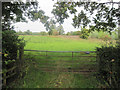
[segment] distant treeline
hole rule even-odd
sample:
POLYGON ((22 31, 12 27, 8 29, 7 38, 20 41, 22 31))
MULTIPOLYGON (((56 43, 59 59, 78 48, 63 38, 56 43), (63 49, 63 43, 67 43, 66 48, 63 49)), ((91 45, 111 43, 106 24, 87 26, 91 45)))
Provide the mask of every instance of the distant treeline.
POLYGON ((118 39, 118 30, 113 31, 111 34, 111 35, 107 32, 103 32, 102 30, 98 32, 99 31, 89 32, 89 30, 84 28, 80 31, 71 31, 66 33, 66 34, 62 32, 61 34, 59 31, 58 31, 54 29, 48 32, 43 31, 39 32, 32 32, 29 30, 22 32, 23 31, 18 31, 17 34, 20 35, 69 35, 67 36, 71 35, 69 36, 73 35, 77 35, 81 38, 85 39, 90 38, 105 39, 118 39))
POLYGON ((29 30, 23 32, 19 30, 17 33, 19 35, 48 35, 48 33, 44 31, 40 32, 32 32, 29 30))
POLYGON ((64 31, 59 31, 54 29, 52 30, 47 32, 43 31, 39 32, 32 32, 29 30, 22 32, 23 31, 18 31, 17 34, 20 35, 64 35, 64 31))
POLYGON ((23 32, 22 31, 18 31, 17 34, 20 35, 80 35, 81 33, 81 31, 72 31, 65 34, 66 33, 60 33, 56 30, 52 30, 51 32, 47 32, 43 31, 39 32, 32 32, 29 30, 23 32))

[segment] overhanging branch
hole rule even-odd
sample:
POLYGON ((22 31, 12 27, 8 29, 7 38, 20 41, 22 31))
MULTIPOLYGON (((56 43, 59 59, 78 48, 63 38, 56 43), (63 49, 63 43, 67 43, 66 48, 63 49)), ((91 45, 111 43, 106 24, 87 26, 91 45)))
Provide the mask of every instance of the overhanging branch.
POLYGON ((104 2, 106 3, 101 3, 104 4, 120 4, 120 2, 104 2))

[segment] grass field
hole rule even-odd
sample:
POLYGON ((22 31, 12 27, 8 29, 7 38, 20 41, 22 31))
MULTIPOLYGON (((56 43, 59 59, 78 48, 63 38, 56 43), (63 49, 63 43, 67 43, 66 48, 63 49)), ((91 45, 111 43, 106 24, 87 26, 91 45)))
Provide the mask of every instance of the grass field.
MULTIPOLYGON (((20 88, 96 88, 98 87, 98 83, 96 78, 94 74, 96 73, 94 72, 79 72, 82 71, 95 71, 96 69, 96 58, 94 57, 60 57, 50 56, 52 55, 71 56, 71 53, 48 53, 49 57, 41 56, 38 55, 44 55, 44 53, 36 52, 30 52, 25 51, 25 57, 24 55, 25 61, 26 66, 27 64, 27 69, 25 77, 19 80, 20 81, 14 81, 16 82, 9 86, 11 87, 20 88)), ((26 44, 25 49, 38 50, 57 51, 95 51, 95 48, 99 46, 101 41, 96 39, 91 39, 85 40, 78 38, 80 37, 72 36, 30 36, 20 36, 20 38, 22 37, 26 40, 26 44)), ((73 55, 79 56, 77 55, 86 55, 83 53, 77 53, 73 55)), ((89 54, 92 55, 96 55, 94 54, 89 54)))
POLYGON ((40 50, 57 51, 94 51, 96 47, 100 44, 101 41, 97 39, 92 39, 86 40, 78 38, 80 37, 74 36, 21 36, 19 37, 24 37, 25 41, 26 39, 26 44, 25 49, 29 49, 40 50))

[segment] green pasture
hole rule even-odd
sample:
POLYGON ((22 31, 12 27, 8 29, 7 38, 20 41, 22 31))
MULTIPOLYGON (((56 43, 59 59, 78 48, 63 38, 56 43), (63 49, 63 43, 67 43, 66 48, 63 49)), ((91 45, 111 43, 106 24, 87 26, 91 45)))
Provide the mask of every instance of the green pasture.
POLYGON ((95 51, 96 47, 99 46, 100 42, 98 39, 94 40, 93 38, 93 40, 89 40, 88 38, 88 40, 82 39, 79 38, 74 40, 75 39, 60 37, 44 36, 20 36, 21 39, 23 37, 25 39, 26 43, 25 49, 41 50, 56 51, 95 51))
MULTIPOLYGON (((26 75, 21 79, 10 85, 10 87, 19 88, 97 88, 99 84, 95 76, 95 72, 79 72, 80 71, 96 70, 97 68, 96 61, 96 57, 72 57, 72 53, 62 53, 48 52, 47 55, 49 56, 39 56, 42 55, 46 55, 46 53, 44 52, 37 52, 25 51, 24 53, 25 55, 24 56, 25 64, 27 65, 26 69, 27 67, 26 75), (71 57, 59 57, 61 56, 71 56, 71 57), (73 72, 76 71, 78 71, 77 72, 73 72)), ((100 41, 98 40, 85 40, 77 38, 77 39, 62 37, 46 36, 20 36, 20 38, 24 37, 25 41, 26 39, 26 44, 25 49, 36 50, 58 51, 95 51, 95 48, 99 46, 100 45, 100 41)), ((74 56, 95 56, 95 53, 90 53, 89 55, 84 53, 74 53, 74 56)))

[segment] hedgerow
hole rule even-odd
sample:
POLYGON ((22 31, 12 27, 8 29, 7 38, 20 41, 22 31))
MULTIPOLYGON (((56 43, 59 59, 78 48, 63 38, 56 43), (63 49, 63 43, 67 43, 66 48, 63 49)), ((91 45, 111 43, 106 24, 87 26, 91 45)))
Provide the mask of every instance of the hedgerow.
MULTIPOLYGON (((2 61, 3 65, 2 63, 3 67, 1 68, 6 68, 11 66, 9 65, 6 67, 7 60, 8 61, 12 60, 10 61, 14 60, 13 61, 15 60, 16 62, 17 58, 18 50, 22 47, 24 47, 25 43, 23 39, 19 39, 18 36, 14 30, 6 30, 2 32, 2 61)), ((13 67, 13 64, 12 65, 13 67)))
POLYGON ((115 88, 115 87, 119 88, 120 86, 120 44, 117 44, 114 46, 115 45, 103 46, 101 48, 97 48, 97 58, 98 68, 99 78, 102 83, 107 85, 107 87, 115 88))

